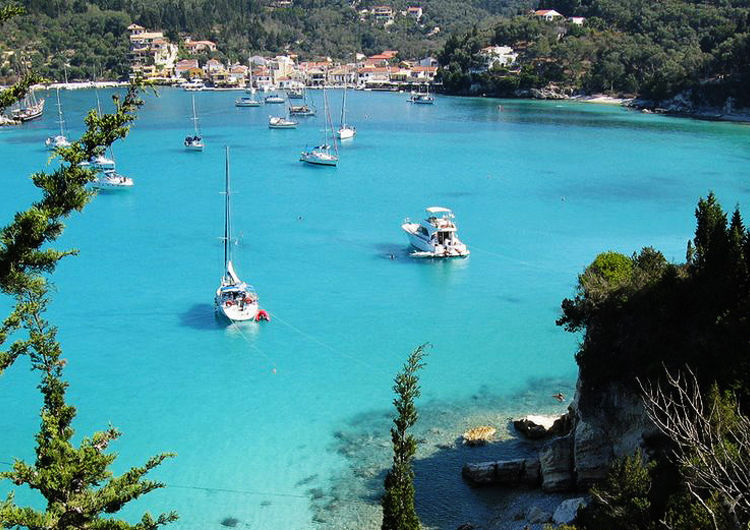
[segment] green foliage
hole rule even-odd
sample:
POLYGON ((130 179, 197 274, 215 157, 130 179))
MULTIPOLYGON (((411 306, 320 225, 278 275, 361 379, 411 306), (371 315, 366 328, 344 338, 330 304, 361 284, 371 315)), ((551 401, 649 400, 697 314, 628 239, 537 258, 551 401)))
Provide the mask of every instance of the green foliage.
POLYGON ((406 431, 416 423, 418 416, 414 400, 420 396, 419 380, 417 372, 426 365, 422 362, 427 345, 423 344, 415 349, 410 355, 402 370, 395 378, 394 390, 396 397, 393 402, 398 414, 391 429, 391 436, 394 453, 392 466, 385 479, 385 493, 382 499, 383 515, 382 529, 387 530, 419 530, 420 524, 414 504, 414 475, 411 464, 416 452, 417 440, 406 431))
POLYGON ((657 528, 651 509, 651 503, 649 496, 652 487, 651 470, 655 467, 653 463, 645 464, 643 455, 639 451, 614 462, 610 468, 603 484, 592 488, 590 492, 593 501, 585 511, 584 521, 587 528, 599 528, 611 530, 646 530, 657 528))
POLYGON ((631 385, 636 378, 653 379, 663 372, 663 364, 674 370, 686 363, 692 367, 705 387, 716 381, 722 389, 735 389, 742 403, 747 403, 750 396, 750 282, 750 248, 748 234, 738 209, 733 213, 731 224, 713 193, 697 203, 695 236, 688 249, 689 263, 682 265, 668 264, 662 254, 652 249, 645 249, 632 257, 632 268, 628 274, 623 256, 617 259, 616 273, 598 274, 599 268, 592 264, 581 276, 575 298, 564 300, 558 324, 573 332, 584 331, 583 341, 576 356, 583 378, 592 385, 603 384, 613 379, 631 385))
POLYGON ((155 519, 147 512, 136 525, 112 518, 125 504, 163 485, 143 477, 171 454, 156 455, 143 465, 116 476, 108 469, 117 456, 105 450, 121 434, 112 427, 82 440, 78 446, 73 445, 75 408, 65 402, 67 383, 63 378, 64 359, 55 328, 44 317, 49 301, 48 277, 62 258, 76 252, 50 248, 64 229, 63 220, 72 213, 83 209, 93 195, 84 187, 94 176, 92 171, 81 167, 79 163, 101 153, 116 140, 125 136, 142 102, 139 96, 140 88, 133 84, 122 100, 114 96, 115 113, 101 115, 92 110, 85 119, 86 133, 69 147, 56 150, 63 164, 54 172, 33 174, 32 180, 43 196, 27 210, 17 213, 12 222, 0 231, 0 292, 15 299, 15 306, 0 328, 0 347, 13 340, 0 354, 0 374, 22 356, 28 356, 33 370, 40 375, 39 388, 43 397, 40 432, 36 435, 36 461, 32 464, 15 459, 12 470, 0 473, 0 479, 38 491, 46 501, 45 510, 16 506, 12 492, 0 505, 0 525, 5 528, 16 528, 69 530, 73 528, 94 530, 115 529, 152 530, 177 519, 176 513, 162 514, 155 519))
MULTIPOLYGON (((560 0, 545 3, 545 7, 555 9, 567 16, 574 15, 587 17, 585 25, 580 27, 562 22, 546 23, 532 17, 522 16, 500 21, 495 28, 494 37, 484 42, 512 46, 521 53, 520 62, 530 66, 536 75, 534 87, 540 87, 552 82, 573 90, 635 95, 658 102, 685 90, 697 104, 723 105, 727 98, 733 97, 738 105, 750 105, 750 61, 750 7, 746 0, 728 0, 721 2, 696 2, 692 0, 667 0, 663 2, 582 0, 560 0)), ((480 84, 479 91, 495 95, 509 95, 492 91, 498 88, 484 78, 468 76, 462 85, 448 89, 455 92, 465 92, 473 84, 480 84)))
POLYGON ((103 75, 110 78, 122 78, 128 73, 128 26, 132 21, 153 30, 162 30, 172 39, 186 35, 217 41, 223 60, 245 61, 249 53, 280 53, 290 50, 304 57, 327 56, 351 60, 356 52, 371 54, 388 49, 398 49, 404 57, 423 56, 440 48, 449 34, 482 23, 489 23, 501 15, 514 14, 531 6, 531 0, 470 0, 463 2, 448 0, 432 0, 425 6, 425 14, 420 22, 401 14, 411 2, 399 0, 390 3, 396 11, 394 23, 387 27, 367 16, 361 17, 358 10, 373 5, 373 2, 353 3, 343 0, 295 0, 290 7, 275 7, 271 0, 71 0, 23 0, 28 14, 13 21, 0 36, 0 48, 18 51, 24 60, 31 61, 39 73, 51 79, 62 80, 66 62, 70 79, 89 79, 103 75), (441 28, 439 33, 429 34, 436 27, 441 28))

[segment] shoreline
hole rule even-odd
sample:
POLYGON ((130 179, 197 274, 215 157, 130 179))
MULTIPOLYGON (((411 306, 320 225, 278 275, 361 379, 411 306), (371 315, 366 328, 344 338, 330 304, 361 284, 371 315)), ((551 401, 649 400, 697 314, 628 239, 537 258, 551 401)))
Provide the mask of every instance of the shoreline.
MULTIPOLYGON (((750 124, 750 108, 739 112, 722 112, 720 108, 707 108, 691 110, 672 110, 655 106, 651 103, 631 97, 617 97, 601 94, 565 96, 560 93, 560 97, 551 98, 482 96, 497 99, 515 99, 533 101, 549 101, 560 100, 599 105, 618 106, 648 114, 655 114, 706 121, 711 121, 750 124)), ((39 84, 33 86, 33 90, 78 90, 96 88, 116 88, 128 86, 129 82, 125 81, 88 81, 78 82, 39 84)), ((203 90, 208 92, 245 91, 245 87, 224 87, 218 88, 210 87, 203 90)), ((477 97, 452 94, 443 93, 443 95, 459 97, 477 97)), ((162 86, 179 89, 179 85, 170 84, 162 86)), ((325 87, 331 89, 342 88, 342 86, 333 85, 325 87)), ((376 90, 398 93, 404 90, 376 90)), ((0 125, 14 125, 17 123, 5 122, 0 125)), ((315 86, 306 89, 319 89, 323 87, 315 86)), ((279 88, 272 91, 284 90, 279 88)))

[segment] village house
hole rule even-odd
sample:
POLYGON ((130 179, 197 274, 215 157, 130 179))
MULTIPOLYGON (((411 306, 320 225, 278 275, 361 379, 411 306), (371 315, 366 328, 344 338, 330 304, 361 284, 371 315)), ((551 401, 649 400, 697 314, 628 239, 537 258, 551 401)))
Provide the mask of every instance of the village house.
POLYGON ((414 82, 431 83, 433 82, 437 73, 438 68, 435 66, 416 66, 411 69, 411 77, 410 81, 414 82))
POLYGON ((328 71, 328 82, 333 85, 340 86, 357 84, 357 71, 354 65, 349 64, 347 65, 338 66, 328 71))
POLYGON ((357 82, 360 87, 375 87, 388 85, 390 82, 390 77, 391 67, 364 67, 359 69, 358 70, 358 78, 357 82))
POLYGON ((422 7, 416 6, 412 6, 407 8, 406 13, 405 11, 406 16, 410 16, 414 18, 418 21, 422 18, 423 14, 423 10, 422 7))
POLYGON ((174 71, 176 77, 182 77, 180 78, 188 77, 188 73, 192 70, 199 69, 199 64, 197 60, 193 59, 187 60, 182 60, 178 62, 175 66, 174 71))
POLYGON ((253 82, 255 87, 262 90, 267 90, 273 88, 273 76, 271 72, 268 68, 264 67, 259 67, 253 70, 253 82))
POLYGON ((518 53, 515 53, 511 47, 507 46, 489 46, 482 49, 480 53, 486 61, 485 65, 485 69, 490 69, 494 67, 506 67, 511 65, 518 59, 518 53))
POLYGON ((203 51, 212 52, 216 51, 217 47, 216 43, 208 40, 192 40, 191 37, 186 37, 184 41, 184 45, 186 49, 189 53, 194 54, 203 51))
POLYGON ((537 17, 541 18, 546 21, 550 22, 555 20, 564 18, 562 14, 554 10, 536 10, 533 14, 537 17))
POLYGON ((568 20, 571 24, 579 26, 583 26, 585 22, 585 17, 581 17, 571 16, 573 17, 568 17, 568 20))
POLYGON ((163 32, 150 32, 136 24, 131 24, 128 28, 130 32, 129 40, 130 44, 129 56, 133 75, 141 75, 148 78, 160 77, 167 78, 171 76, 177 57, 178 48, 164 37, 163 32))
POLYGON ((417 65, 420 66, 436 66, 436 68, 439 64, 438 61, 435 57, 429 56, 427 56, 417 61, 417 65))
POLYGON ((209 59, 204 66, 204 69, 209 76, 219 71, 224 70, 224 65, 219 61, 215 59, 209 59))
POLYGON ((382 5, 380 6, 373 6, 371 10, 374 19, 379 22, 383 22, 388 23, 393 22, 394 14, 392 6, 382 5))

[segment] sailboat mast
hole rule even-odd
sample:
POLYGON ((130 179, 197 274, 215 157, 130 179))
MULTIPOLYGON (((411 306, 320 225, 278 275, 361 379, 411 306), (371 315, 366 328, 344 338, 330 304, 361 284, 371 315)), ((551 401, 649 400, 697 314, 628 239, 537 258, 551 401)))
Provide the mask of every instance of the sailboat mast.
POLYGON ((58 119, 60 126, 60 134, 61 136, 65 136, 64 131, 64 123, 59 94, 60 89, 58 87, 56 94, 57 99, 58 115, 58 119))
POLYGON ((344 84, 343 95, 342 109, 341 118, 341 127, 343 128, 346 122, 345 118, 346 106, 346 84, 344 84))
POLYGON ((193 120, 194 122, 194 132, 195 136, 199 136, 198 125, 198 120, 196 110, 195 101, 195 97, 193 94, 192 99, 193 120))
POLYGON ((231 238, 230 213, 230 184, 229 161, 229 148, 227 145, 225 156, 225 222, 224 245, 224 254, 225 270, 231 257, 230 236, 231 238))

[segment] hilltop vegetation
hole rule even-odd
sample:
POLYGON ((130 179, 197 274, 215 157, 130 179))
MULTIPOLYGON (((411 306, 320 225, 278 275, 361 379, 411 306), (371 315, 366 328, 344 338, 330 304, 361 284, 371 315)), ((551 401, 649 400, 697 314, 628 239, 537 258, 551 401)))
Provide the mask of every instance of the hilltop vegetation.
POLYGON ((0 77, 10 77, 29 63, 40 73, 55 79, 62 79, 62 67, 65 62, 70 63, 69 78, 91 79, 95 75, 121 79, 127 74, 128 26, 132 21, 153 30, 163 30, 170 39, 178 42, 180 35, 189 34, 194 38, 214 40, 219 46, 218 59, 245 60, 250 53, 270 53, 293 52, 306 56, 324 55, 350 60, 356 52, 371 54, 387 49, 397 49, 405 56, 418 56, 439 50, 449 34, 504 15, 512 15, 531 6, 531 0, 470 0, 463 2, 447 0, 428 0, 417 3, 425 9, 420 21, 399 14, 410 3, 404 0, 387 3, 397 11, 393 23, 388 25, 360 15, 360 10, 382 3, 369 0, 354 3, 344 0, 294 0, 290 3, 255 0, 22 0, 28 14, 8 22, 0 39, 0 50, 23 52, 6 56, 0 77))
POLYGON ((499 22, 494 28, 451 36, 441 54, 441 63, 445 65, 443 77, 447 90, 458 93, 480 92, 499 95, 511 95, 518 91, 555 84, 564 92, 580 91, 633 95, 655 101, 665 100, 683 91, 696 104, 723 105, 728 97, 733 97, 738 105, 750 104, 750 7, 750 0, 666 0, 662 2, 649 2, 645 0, 548 0, 543 7, 554 9, 565 15, 586 17, 586 25, 579 27, 563 22, 545 22, 524 15, 499 22), (472 74, 469 70, 482 61, 478 51, 487 44, 510 45, 520 52, 520 72, 511 72, 502 69, 472 74))

